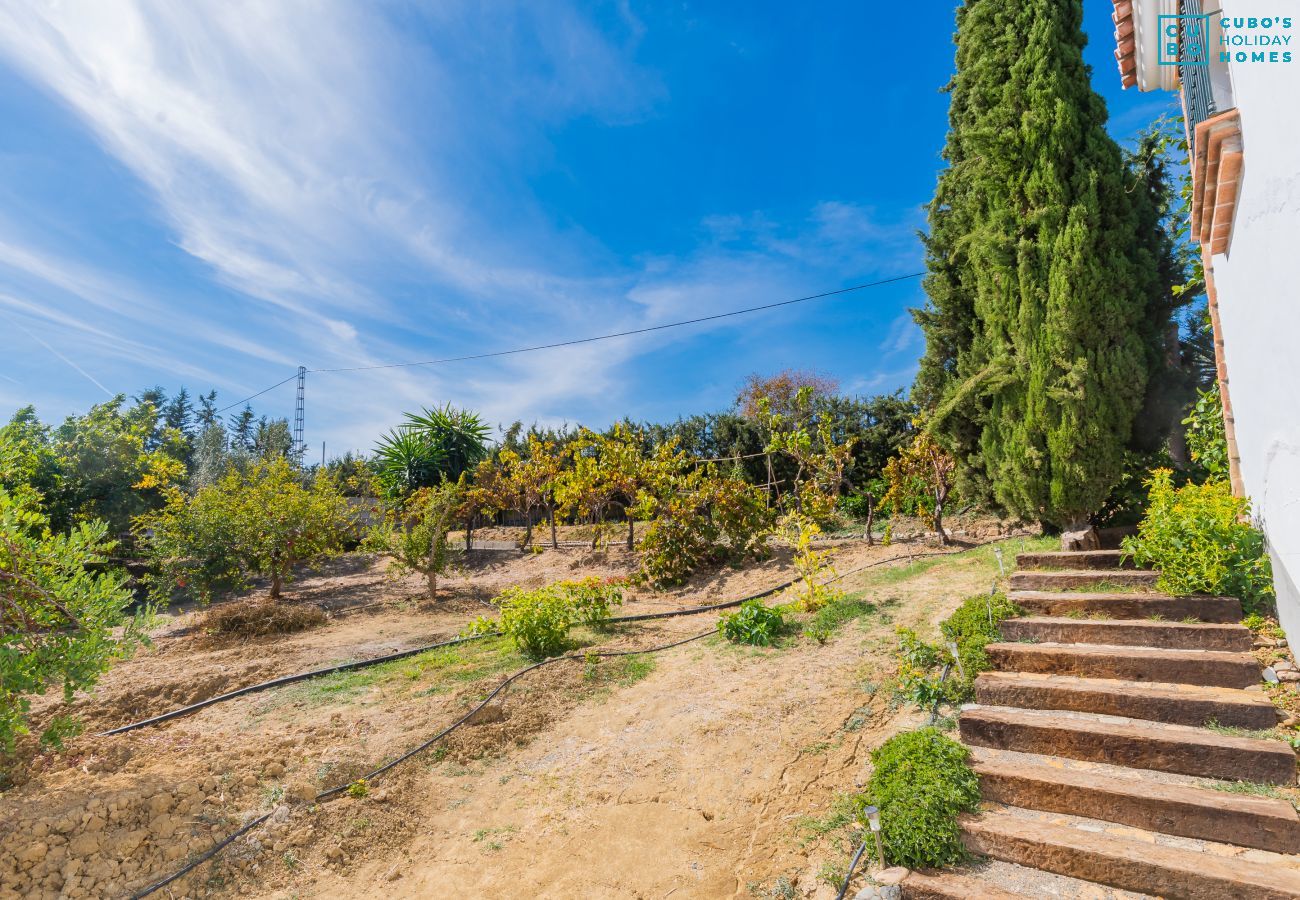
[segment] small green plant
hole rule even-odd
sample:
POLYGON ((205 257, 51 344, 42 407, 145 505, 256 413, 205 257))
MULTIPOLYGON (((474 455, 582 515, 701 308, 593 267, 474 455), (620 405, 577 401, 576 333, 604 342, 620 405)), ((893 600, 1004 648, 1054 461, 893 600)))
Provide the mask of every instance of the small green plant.
MULTIPOLYGON (((961 842, 958 815, 976 810, 980 796, 977 777, 969 765, 969 750, 933 728, 925 728, 893 736, 872 754, 873 770, 866 792, 858 798, 858 810, 872 804, 879 808, 885 852, 890 864, 916 868, 939 868, 962 861, 967 855, 961 842)), ((875 847, 868 841, 868 849, 874 855, 875 847)))
POLYGON ((736 612, 722 615, 718 627, 725 638, 734 643, 740 643, 756 646, 772 646, 788 627, 780 607, 768 607, 756 599, 744 602, 736 612))
POLYGON ((584 669, 583 676, 586 681, 595 681, 599 675, 599 665, 602 658, 596 653, 588 651, 584 654, 584 669))
POLYGON ((1243 618, 1242 624, 1256 634, 1260 636, 1276 639, 1285 639, 1286 635, 1275 619, 1254 613, 1243 618))
POLYGON ((470 637, 484 635, 499 633, 499 624, 496 620, 484 615, 480 615, 464 626, 460 632, 460 637, 470 637))
POLYGON ((610 618, 614 609, 622 605, 623 599, 622 588, 623 580, 615 578, 600 578, 595 576, 576 581, 560 582, 553 586, 564 593, 573 607, 577 621, 587 626, 596 626, 610 618))
POLYGON ((1229 472, 1228 451, 1221 399, 1217 384, 1209 390, 1199 391, 1197 400, 1188 416, 1182 422, 1186 427, 1186 442, 1190 457, 1212 478, 1226 478, 1229 472))
POLYGON ((363 778, 354 781, 347 787, 345 793, 350 797, 357 799, 366 797, 369 791, 368 782, 363 778))
POLYGON ((563 591, 550 587, 527 591, 511 586, 497 600, 501 610, 500 629, 524 655, 536 660, 558 655, 568 647, 568 632, 578 615, 573 604, 563 591))
POLYGON ((942 644, 932 645, 924 642, 910 629, 900 628, 898 649, 900 694, 906 699, 926 709, 940 702, 955 704, 969 701, 974 695, 974 682, 979 673, 987 670, 990 665, 985 649, 988 644, 1000 640, 999 624, 1004 620, 1023 613, 1022 609, 1002 594, 979 594, 966 599, 951 616, 940 625, 942 644), (938 669, 946 663, 951 666, 947 680, 941 680, 938 669), (952 650, 954 644, 957 651, 955 658, 952 650))
POLYGON ((1248 524, 1249 501, 1233 496, 1228 482, 1216 480, 1174 488, 1169 469, 1156 469, 1150 477, 1148 513, 1139 526, 1138 535, 1125 539, 1123 546, 1139 565, 1159 568, 1158 590, 1177 595, 1197 593, 1220 594, 1239 598, 1246 613, 1266 613, 1273 595, 1270 564, 1261 533, 1248 524))

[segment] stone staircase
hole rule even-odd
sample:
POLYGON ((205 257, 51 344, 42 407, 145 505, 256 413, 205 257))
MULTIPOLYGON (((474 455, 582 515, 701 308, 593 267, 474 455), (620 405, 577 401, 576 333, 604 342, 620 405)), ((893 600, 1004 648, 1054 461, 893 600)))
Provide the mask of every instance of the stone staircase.
POLYGON ((1019 554, 1009 596, 1030 614, 1001 624, 1002 641, 986 648, 994 669, 977 677, 976 703, 964 708, 958 720, 961 739, 971 748, 985 803, 980 813, 963 819, 963 838, 970 849, 1009 869, 994 879, 959 873, 936 874, 905 883, 905 897, 1003 896, 1225 898, 1248 900, 1300 897, 1300 819, 1288 800, 1215 789, 1206 780, 1287 785, 1296 784, 1296 756, 1286 742, 1231 733, 1227 729, 1263 730, 1275 727, 1278 714, 1259 686, 1263 669, 1251 652, 1253 635, 1240 624, 1241 608, 1237 599, 1205 596, 1173 597, 1155 592, 1155 573, 1125 567, 1118 551, 1019 554), (1016 893, 1017 873, 1031 870, 1064 878, 1062 884, 1016 893))

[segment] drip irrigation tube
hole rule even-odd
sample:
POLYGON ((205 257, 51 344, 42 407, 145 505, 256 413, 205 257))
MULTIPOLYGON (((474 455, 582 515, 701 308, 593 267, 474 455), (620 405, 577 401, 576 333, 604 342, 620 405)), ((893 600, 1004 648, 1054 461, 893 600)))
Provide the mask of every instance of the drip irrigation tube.
POLYGON ((852 858, 841 887, 837 895, 836 900, 843 900, 847 895, 853 874, 866 848, 870 839, 868 836, 861 844, 852 858))
MULTIPOLYGON (((407 658, 434 650, 482 639, 497 634, 481 634, 457 638, 365 660, 357 661, 280 677, 221 694, 139 721, 127 724, 99 733, 98 736, 112 736, 186 716, 213 705, 240 697, 318 677, 355 670, 407 658)), ((599 624, 615 624, 656 620, 711 612, 735 607, 749 601, 770 596, 788 588, 800 579, 793 579, 740 599, 664 612, 639 614, 611 618, 599 624)), ((828 579, 825 583, 832 583, 873 567, 904 560, 911 561, 929 557, 957 555, 998 541, 986 541, 955 551, 935 551, 897 556, 875 561, 828 579)), ((1004 536, 996 540, 1004 540, 1012 536, 1004 536)))
MULTIPOLYGON (((313 802, 322 804, 343 795, 355 781, 372 781, 399 765, 422 752, 467 722, 510 685, 524 676, 548 664, 565 661, 584 661, 588 656, 617 657, 662 652, 715 634, 715 628, 690 637, 654 647, 638 650, 607 650, 585 651, 582 655, 568 654, 539 661, 509 676, 468 712, 427 740, 389 762, 353 781, 330 788, 316 795, 313 802)), ((169 876, 131 895, 131 900, 140 900, 181 878, 212 859, 234 841, 267 821, 273 814, 267 813, 250 821, 169 876)))

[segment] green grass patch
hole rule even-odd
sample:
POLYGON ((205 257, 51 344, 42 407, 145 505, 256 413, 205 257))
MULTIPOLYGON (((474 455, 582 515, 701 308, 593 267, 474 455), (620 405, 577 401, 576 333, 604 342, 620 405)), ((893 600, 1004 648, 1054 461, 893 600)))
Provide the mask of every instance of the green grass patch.
POLYGON ((862 618, 876 611, 876 604, 859 595, 842 595, 816 611, 804 626, 804 634, 821 642, 825 641, 846 623, 862 618))
POLYGON ((1223 792, 1265 797, 1287 801, 1300 810, 1300 806, 1295 796, 1286 792, 1276 785, 1243 781, 1223 781, 1207 780, 1200 783, 1203 787, 1223 792))
POLYGON ((1204 725, 1207 729, 1221 735, 1247 738, 1275 740, 1286 742, 1288 740, 1286 736, 1276 729, 1263 729, 1255 730, 1221 725, 1215 720, 1210 720, 1204 725))
POLYGON ((419 695, 443 693, 457 686, 523 667, 529 662, 503 638, 489 637, 475 642, 433 650, 407 658, 360 669, 323 676, 288 687, 278 693, 268 709, 289 704, 315 707, 350 703, 378 688, 383 691, 409 691, 419 695))

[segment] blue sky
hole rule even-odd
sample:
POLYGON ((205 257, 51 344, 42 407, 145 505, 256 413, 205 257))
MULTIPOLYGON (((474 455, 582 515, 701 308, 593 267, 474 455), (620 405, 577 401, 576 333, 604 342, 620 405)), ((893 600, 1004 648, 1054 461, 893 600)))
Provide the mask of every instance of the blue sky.
MULTIPOLYGON (((868 4, 712 3, 532 3, 87 0, 59 5, 15 0, 0 8, 0 361, 0 414, 32 402, 47 421, 153 384, 217 391, 230 404, 293 373, 485 352, 670 322, 921 270, 916 232, 934 184, 945 132, 953 7, 943 2, 916 3, 888 18, 868 4)), ((448 401, 482 410, 489 420, 604 423, 624 415, 655 421, 727 406, 746 374, 799 366, 830 374, 851 392, 884 392, 909 384, 922 343, 904 310, 922 302, 919 280, 699 327, 475 363, 307 376, 307 445, 365 449, 407 409, 448 401)), ((1119 91, 1107 0, 1085 0, 1089 59, 1121 140, 1170 106, 1168 97, 1119 91)), ((255 400, 258 412, 292 416, 292 383, 255 400)))

